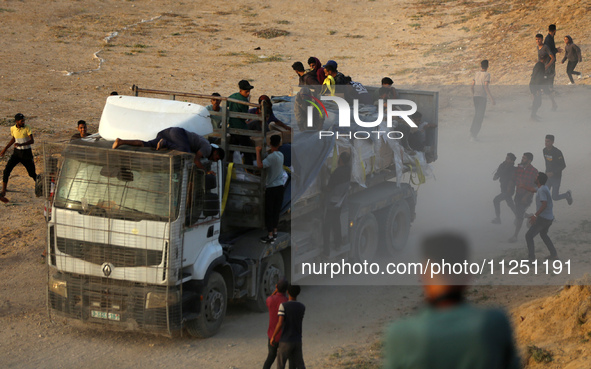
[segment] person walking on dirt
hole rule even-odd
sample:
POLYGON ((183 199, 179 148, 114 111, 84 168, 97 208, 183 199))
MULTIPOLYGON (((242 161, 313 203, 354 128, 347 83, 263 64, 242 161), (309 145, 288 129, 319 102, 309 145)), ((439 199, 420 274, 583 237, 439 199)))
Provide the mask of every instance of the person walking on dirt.
MULTIPOLYGON (((279 319, 278 313, 280 305, 288 301, 286 294, 288 286, 288 281, 284 278, 277 283, 275 291, 266 299, 266 303, 269 313, 269 322, 267 334, 268 336, 268 355, 262 369, 270 369, 277 356, 277 345, 271 345, 271 340, 279 319)), ((293 369, 292 363, 290 361, 290 369, 293 369)), ((279 331, 279 336, 282 334, 279 331)))
POLYGON ((491 77, 487 70, 488 70, 489 64, 488 60, 481 60, 481 71, 476 72, 471 85, 471 92, 473 97, 475 112, 470 131, 471 137, 470 135, 471 140, 475 140, 480 130, 483 121, 487 103, 487 95, 490 99, 492 104, 495 105, 495 101, 489 89, 491 77))
POLYGON ((536 206, 537 210, 535 214, 530 217, 530 222, 531 226, 525 235, 528 252, 528 258, 531 263, 535 261, 534 237, 539 234, 551 254, 546 258, 553 260, 558 260, 557 252, 552 241, 548 235, 548 231, 554 219, 553 212, 553 204, 549 188, 545 185, 549 177, 545 173, 539 172, 535 183, 538 188, 529 188, 526 190, 536 193, 536 206))
POLYGON ((565 54, 563 58, 561 63, 564 64, 564 62, 568 60, 566 71, 568 77, 570 81, 568 84, 570 85, 574 85, 574 80, 572 74, 577 75, 580 80, 582 77, 581 72, 576 71, 574 70, 579 62, 582 62, 582 57, 580 48, 574 43, 571 36, 567 35, 564 39, 566 45, 565 48, 565 54))
POLYGON ((573 201, 572 196, 572 192, 569 190, 562 194, 559 193, 561 182, 562 172, 566 167, 564 157, 561 150, 553 146, 554 140, 555 139, 554 135, 546 135, 545 140, 545 146, 543 150, 543 154, 546 168, 545 173, 548 178, 547 182, 545 183, 548 188, 552 190, 552 200, 557 201, 564 199, 566 199, 569 205, 571 205, 573 201))
POLYGON ((515 206, 515 219, 514 223, 515 227, 515 232, 508 242, 513 243, 517 242, 517 237, 522 226, 525 212, 530 205, 532 201, 533 196, 527 189, 535 186, 535 182, 538 172, 538 170, 531 164, 533 160, 533 154, 528 152, 523 154, 521 162, 515 170, 515 180, 516 188, 514 200, 515 206))
POLYGON ((542 105, 542 94, 544 93, 549 96, 552 103, 552 110, 556 110, 557 106, 545 74, 545 66, 549 56, 544 54, 539 61, 534 66, 529 85, 530 91, 533 96, 532 108, 530 118, 533 121, 539 121, 542 119, 536 114, 542 105))
POLYGON ((2 189, 0 193, 0 201, 6 202, 8 201, 5 197, 9 178, 12 171, 17 164, 21 163, 26 169, 30 177, 36 182, 37 176, 31 145, 34 144, 34 140, 30 126, 25 124, 25 118, 23 114, 17 113, 15 116, 15 125, 10 128, 10 132, 12 137, 10 141, 0 153, 0 157, 4 157, 7 150, 14 144, 15 148, 4 169, 2 189))
POLYGON ((492 221, 493 224, 501 224, 500 213, 500 205, 502 201, 506 201, 510 209, 515 213, 515 205, 512 198, 515 191, 515 184, 514 180, 515 168, 514 164, 517 157, 512 153, 508 153, 505 160, 500 164, 493 177, 493 180, 500 180, 501 193, 494 198, 493 201, 496 216, 492 221))
MULTIPOLYGON (((479 308, 466 301, 465 294, 468 283, 467 274, 454 274, 444 268, 443 273, 431 275, 428 269, 423 276, 423 288, 427 307, 416 316, 393 323, 386 331, 384 354, 385 358, 383 369, 470 369, 474 368, 487 369, 517 369, 521 367, 510 322, 505 312, 492 308, 479 308)), ((465 263, 469 257, 469 246, 464 237, 451 233, 439 233, 426 238, 421 245, 422 257, 426 265, 428 259, 434 263, 465 263)))
POLYGON ((556 59, 555 54, 548 45, 544 43, 542 34, 536 34, 536 40, 538 56, 538 61, 542 61, 544 64, 544 72, 545 84, 547 88, 545 91, 550 98, 552 102, 552 109, 554 112, 557 108, 557 105, 554 99, 553 92, 553 86, 555 75, 555 65, 556 59))
POLYGON ((270 344, 272 345, 278 342, 277 355, 277 369, 284 369, 287 361, 293 362, 293 368, 298 369, 305 369, 302 346, 302 324, 305 311, 305 305, 297 301, 297 298, 300 293, 300 286, 291 284, 288 288, 288 294, 289 300, 281 304, 278 311, 278 321, 271 339, 270 344))
POLYGON ((546 45, 550 51, 553 57, 552 61, 549 65, 546 71, 549 86, 551 90, 553 89, 555 74, 555 69, 557 58, 556 54, 562 52, 562 49, 555 46, 555 42, 554 37, 556 33, 556 24, 551 24, 548 28, 548 33, 544 40, 544 45, 546 45))

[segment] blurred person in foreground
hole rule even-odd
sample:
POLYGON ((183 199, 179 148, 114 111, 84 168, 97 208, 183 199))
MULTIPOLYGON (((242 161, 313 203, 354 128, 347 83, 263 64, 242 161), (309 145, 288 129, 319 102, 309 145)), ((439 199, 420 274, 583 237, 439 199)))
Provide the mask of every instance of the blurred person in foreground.
MULTIPOLYGON (((385 369, 403 368, 424 369, 479 369, 520 368, 520 361, 515 348, 511 326, 505 313, 499 309, 479 308, 465 301, 464 297, 469 277, 465 274, 452 274, 446 269, 447 274, 435 274, 431 277, 431 269, 423 277, 423 285, 427 306, 422 312, 413 317, 393 323, 387 330, 385 346, 385 369)), ((421 247, 424 262, 429 259, 433 263, 440 263, 444 258, 446 263, 462 263, 469 258, 469 247, 464 237, 448 232, 431 235, 423 240, 421 247)))

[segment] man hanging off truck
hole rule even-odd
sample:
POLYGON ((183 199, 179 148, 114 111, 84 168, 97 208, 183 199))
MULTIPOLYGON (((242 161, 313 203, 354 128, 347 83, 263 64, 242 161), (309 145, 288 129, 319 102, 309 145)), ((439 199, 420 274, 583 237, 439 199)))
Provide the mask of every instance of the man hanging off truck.
POLYGON ((221 148, 214 144, 210 144, 207 139, 195 133, 187 131, 179 127, 172 127, 163 130, 158 133, 155 139, 149 141, 133 140, 128 140, 117 138, 113 144, 112 148, 115 149, 122 145, 151 147, 157 150, 167 149, 176 150, 189 153, 195 153, 194 163, 199 169, 204 169, 200 158, 206 158, 212 161, 224 160, 225 155, 225 151, 221 148))

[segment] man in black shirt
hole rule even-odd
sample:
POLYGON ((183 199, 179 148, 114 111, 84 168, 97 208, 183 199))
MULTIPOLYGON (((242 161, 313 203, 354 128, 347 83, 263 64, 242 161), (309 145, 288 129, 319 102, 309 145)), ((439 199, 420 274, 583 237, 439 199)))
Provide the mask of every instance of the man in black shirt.
POLYGON ((552 200, 556 201, 566 199, 569 205, 573 203, 572 194, 570 190, 562 194, 559 193, 562 173, 566 166, 562 151, 553 146, 554 140, 555 139, 554 135, 546 135, 545 140, 545 147, 543 150, 543 154, 546 167, 546 174, 548 178, 546 185, 552 192, 552 200))
MULTIPOLYGON (((556 33, 556 25, 552 24, 548 28, 548 34, 544 40, 544 45, 547 45, 551 52, 554 57, 554 61, 558 60, 557 59, 556 54, 562 52, 562 48, 557 48, 555 45, 554 37, 556 33)), ((548 81, 549 86, 553 87, 555 75, 555 61, 547 68, 546 73, 548 81)))
POLYGON ((303 359, 302 344, 302 323, 305 311, 305 305, 297 301, 297 297, 301 291, 299 285, 290 285, 288 288, 288 301, 281 304, 278 311, 279 319, 272 337, 269 344, 273 345, 278 342, 277 361, 277 369, 284 369, 287 360, 294 364, 296 369, 305 369, 305 364, 303 359), (282 330, 281 337, 277 337, 282 330))
POLYGON ((500 205, 502 201, 506 201, 510 209, 515 213, 515 205, 512 197, 515 191, 515 183, 514 178, 515 168, 514 164, 517 157, 512 153, 508 153, 505 160, 500 164, 493 177, 493 180, 500 180, 501 193, 495 197, 493 201, 495 209, 496 218, 491 222, 494 224, 501 224, 500 213, 500 205))

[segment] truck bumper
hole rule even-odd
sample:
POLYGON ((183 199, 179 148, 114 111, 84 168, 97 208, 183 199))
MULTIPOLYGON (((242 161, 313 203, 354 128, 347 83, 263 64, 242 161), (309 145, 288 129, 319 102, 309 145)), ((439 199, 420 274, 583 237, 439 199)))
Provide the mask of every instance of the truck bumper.
POLYGON ((160 286, 143 284, 96 277, 83 276, 50 271, 48 285, 48 307, 50 312, 62 317, 78 320, 89 323, 98 324, 126 330, 135 330, 167 335, 180 330, 182 326, 181 294, 179 286, 160 286))

